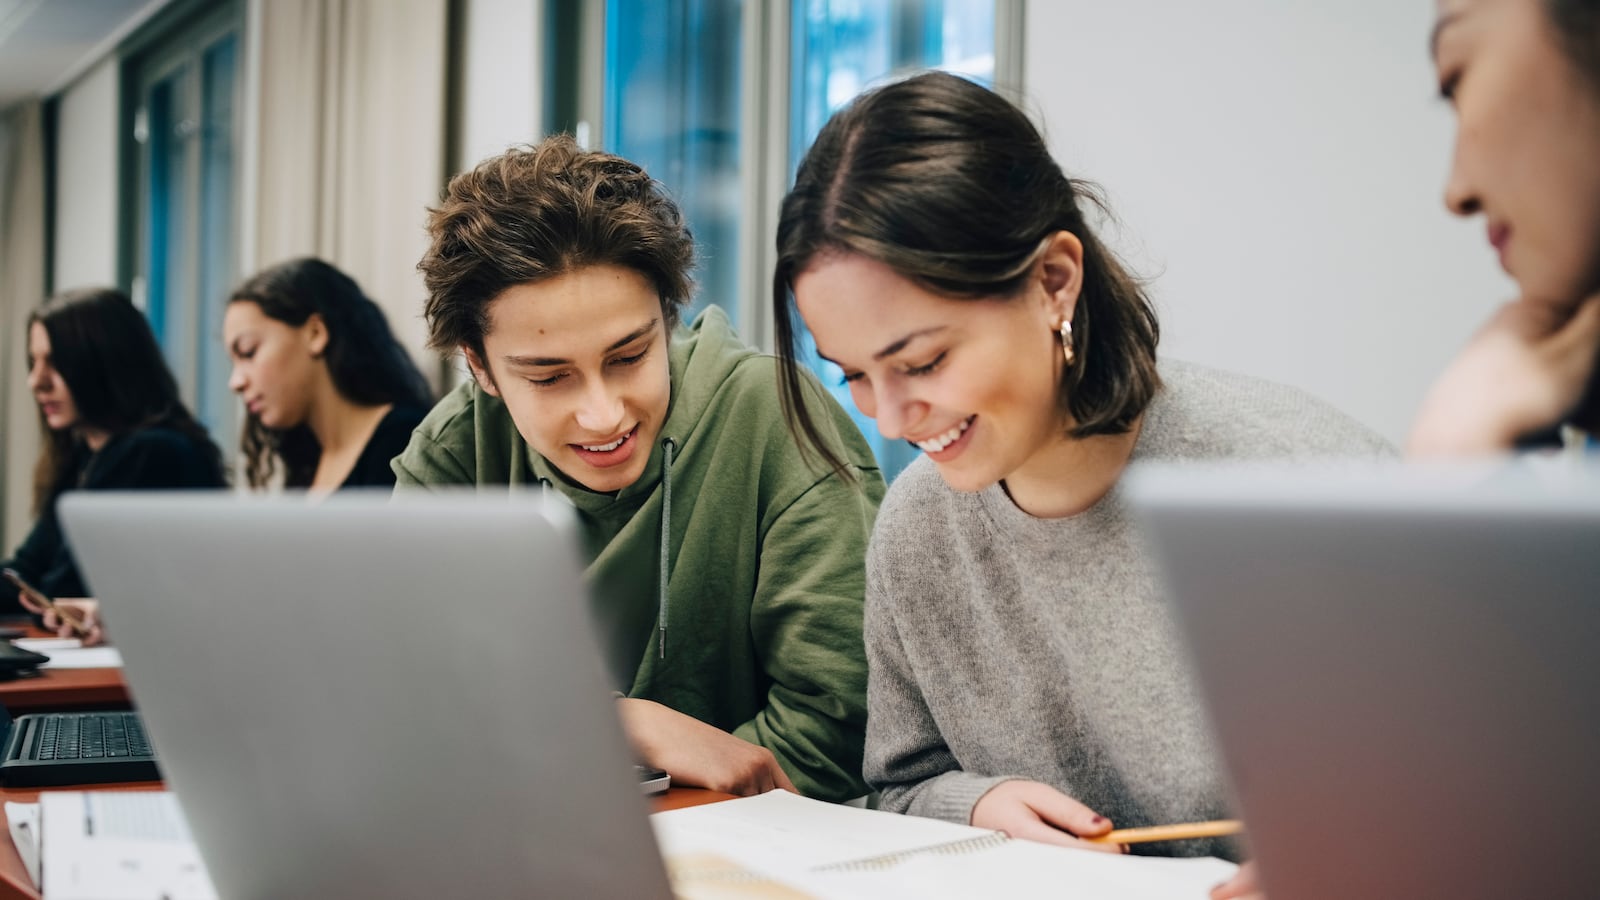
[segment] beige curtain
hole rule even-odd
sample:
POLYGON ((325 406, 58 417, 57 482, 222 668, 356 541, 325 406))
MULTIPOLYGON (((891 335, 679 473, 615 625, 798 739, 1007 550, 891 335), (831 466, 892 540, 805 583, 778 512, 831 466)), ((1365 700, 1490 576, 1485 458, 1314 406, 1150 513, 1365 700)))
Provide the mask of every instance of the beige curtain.
POLYGON ((396 332, 437 385, 441 367, 436 357, 424 352, 423 285, 415 267, 426 247, 425 210, 436 203, 446 175, 447 0, 273 0, 260 4, 257 218, 254 258, 261 268, 297 255, 319 255, 348 271, 385 310, 396 332))
POLYGON ((44 146, 40 102, 30 101, 11 108, 0 119, 0 433, 0 505, 5 513, 0 521, 0 557, 8 556, 31 526, 32 471, 39 449, 39 428, 37 412, 26 384, 25 367, 26 322, 29 313, 43 301, 46 292, 44 146))

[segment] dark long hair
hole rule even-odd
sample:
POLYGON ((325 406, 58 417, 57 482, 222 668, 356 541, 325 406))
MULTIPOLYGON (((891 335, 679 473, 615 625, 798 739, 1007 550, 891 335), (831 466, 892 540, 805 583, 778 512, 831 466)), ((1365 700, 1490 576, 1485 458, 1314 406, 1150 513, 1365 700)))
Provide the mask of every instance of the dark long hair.
MULTIPOLYGON (((264 269, 235 289, 228 303, 252 302, 268 317, 298 328, 316 313, 327 328, 328 338, 323 358, 335 388, 345 399, 362 406, 400 405, 426 408, 432 405, 432 390, 408 353, 395 338, 382 311, 347 273, 320 259, 306 257, 292 260, 264 269)), ((280 458, 285 466, 285 484, 293 488, 311 484, 322 449, 305 423, 283 430, 268 429, 254 414, 246 419, 241 438, 249 485, 260 488, 270 481, 280 458)))
MULTIPOLYGON (((220 476, 224 470, 221 452, 181 401, 179 391, 146 318, 123 292, 107 288, 74 290, 55 295, 29 317, 29 331, 35 322, 43 327, 49 339, 52 364, 70 392, 81 425, 119 435, 149 427, 166 427, 185 435, 202 448, 220 476)), ((78 438, 71 428, 52 432, 40 411, 40 423, 46 439, 34 473, 34 514, 42 514, 62 491, 71 488, 78 438)))
POLYGON ((1127 432, 1160 386, 1154 358, 1160 329, 1142 285, 1103 244, 1086 222, 1086 208, 1107 212, 1092 184, 1067 177, 1051 156, 1042 136, 1021 110, 992 91, 953 74, 929 72, 864 93, 829 120, 802 161, 795 184, 783 202, 777 235, 777 262, 773 280, 773 308, 780 367, 780 394, 790 427, 803 447, 840 472, 843 463, 829 450, 806 407, 798 365, 792 293, 793 280, 823 253, 844 252, 875 260, 933 292, 961 300, 1015 296, 1031 273, 1044 239, 1061 230, 1074 234, 1083 245, 1083 283, 1071 324, 1077 363, 1064 369, 1058 391, 1059 405, 1071 417, 1073 437, 1127 432))

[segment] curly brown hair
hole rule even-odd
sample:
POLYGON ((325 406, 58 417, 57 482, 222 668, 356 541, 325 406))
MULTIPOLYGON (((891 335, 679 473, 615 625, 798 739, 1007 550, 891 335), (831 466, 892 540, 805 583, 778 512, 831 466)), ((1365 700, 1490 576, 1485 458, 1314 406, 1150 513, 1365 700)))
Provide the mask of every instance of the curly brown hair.
POLYGON ((595 265, 614 265, 636 271, 648 279, 659 293, 664 322, 670 332, 692 295, 693 240, 678 206, 640 166, 612 154, 583 150, 570 135, 561 134, 533 146, 516 147, 450 179, 438 207, 429 210, 428 230, 433 242, 419 264, 429 294, 425 309, 431 348, 446 352, 465 347, 481 358, 489 304, 506 289, 595 265))

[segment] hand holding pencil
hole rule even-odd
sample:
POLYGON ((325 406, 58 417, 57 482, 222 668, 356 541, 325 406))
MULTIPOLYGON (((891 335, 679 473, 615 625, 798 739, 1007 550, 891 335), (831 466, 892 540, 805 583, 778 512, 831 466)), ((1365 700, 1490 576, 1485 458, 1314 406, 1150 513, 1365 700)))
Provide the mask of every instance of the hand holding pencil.
POLYGON ((0 574, 17 588, 19 601, 24 608, 42 617, 45 628, 56 631, 59 637, 81 637, 86 647, 103 642, 104 636, 98 621, 98 602, 88 598, 54 600, 31 584, 13 569, 5 568, 0 574))
POLYGON ((1238 834, 1243 831, 1242 822, 1229 819, 1201 822, 1119 829, 1115 829, 1098 836, 1081 838, 1094 843, 1125 844, 1224 837, 1238 834))

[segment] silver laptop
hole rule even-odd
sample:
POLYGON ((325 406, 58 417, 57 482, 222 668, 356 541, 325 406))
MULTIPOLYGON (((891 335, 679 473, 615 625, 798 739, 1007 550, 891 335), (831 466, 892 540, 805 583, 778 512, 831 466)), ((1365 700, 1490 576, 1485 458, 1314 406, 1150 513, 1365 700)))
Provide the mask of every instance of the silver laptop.
POLYGON ((1129 477, 1127 489, 1167 574, 1270 900, 1417 898, 1589 897, 1600 884, 1600 472, 1531 471, 1522 465, 1425 472, 1401 467, 1345 474, 1243 470, 1146 470, 1129 477))
POLYGON ((593 635, 570 509, 533 498, 339 496, 314 506, 297 497, 264 502, 221 494, 68 495, 59 509, 75 554, 102 604, 108 632, 122 649, 130 688, 221 897, 670 896, 593 635))

